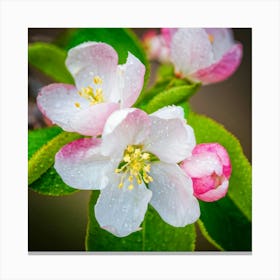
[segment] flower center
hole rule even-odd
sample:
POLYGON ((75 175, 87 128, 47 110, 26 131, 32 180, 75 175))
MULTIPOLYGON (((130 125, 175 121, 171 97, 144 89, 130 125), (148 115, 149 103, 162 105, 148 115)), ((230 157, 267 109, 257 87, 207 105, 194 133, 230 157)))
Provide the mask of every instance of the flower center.
POLYGON ((117 173, 122 173, 121 181, 118 187, 123 188, 124 180, 128 177, 130 184, 127 189, 131 190, 135 187, 133 183, 136 181, 139 185, 144 182, 148 184, 154 180, 148 173, 150 172, 151 166, 150 162, 151 158, 151 154, 143 151, 143 145, 128 145, 124 152, 123 158, 118 167, 115 171, 117 173))
MULTIPOLYGON (((80 96, 90 101, 90 105, 93 105, 104 102, 103 91, 101 86, 103 81, 102 80, 99 76, 95 76, 93 79, 93 83, 96 85, 96 89, 90 86, 82 88, 81 89, 78 93, 80 96), (98 86, 100 87, 97 87, 98 86)), ((80 108, 80 103, 76 101, 75 106, 78 108, 80 108)))

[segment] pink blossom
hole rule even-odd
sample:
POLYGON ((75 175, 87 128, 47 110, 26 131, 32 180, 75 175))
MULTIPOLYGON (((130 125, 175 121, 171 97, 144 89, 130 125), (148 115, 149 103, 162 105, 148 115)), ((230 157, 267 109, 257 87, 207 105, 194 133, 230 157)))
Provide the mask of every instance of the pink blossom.
POLYGON ((226 150, 224 147, 217 143, 212 143, 208 144, 198 144, 192 152, 192 156, 186 159, 181 163, 181 167, 185 172, 189 176, 192 178, 194 191, 194 195, 198 198, 204 201, 210 202, 215 201, 225 196, 227 192, 229 183, 229 179, 231 174, 231 166, 230 159, 226 150))
POLYGON ((151 30, 147 32, 146 32, 143 37, 143 43, 144 47, 147 51, 148 57, 151 60, 157 60, 163 63, 169 62, 170 58, 170 49, 165 39, 162 34, 157 34, 155 30, 151 30))
POLYGON ((43 115, 49 119, 54 123, 60 126, 66 131, 73 132, 77 132, 84 135, 95 136, 101 134, 106 121, 110 114, 114 111, 120 108, 126 108, 132 106, 140 94, 143 85, 145 70, 145 66, 133 55, 129 53, 126 63, 122 65, 118 65, 118 56, 115 50, 109 45, 104 43, 88 42, 77 46, 69 50, 66 62, 66 66, 74 78, 76 86, 56 83, 46 86, 41 89, 37 98, 37 104, 43 115))
POLYGON ((209 84, 219 82, 224 80, 231 76, 236 70, 240 64, 242 56, 242 45, 234 41, 232 29, 222 28, 163 28, 160 35, 156 36, 162 40, 154 38, 151 41, 151 46, 156 44, 152 42, 162 42, 161 47, 166 55, 164 61, 160 57, 161 52, 159 46, 157 46, 157 59, 162 62, 168 61, 174 65, 176 77, 187 78, 195 82, 200 82, 203 84, 209 84))
POLYGON ((193 193, 192 181, 177 164, 190 155, 195 145, 195 138, 192 128, 185 122, 182 108, 174 106, 165 107, 150 115, 138 109, 131 108, 116 111, 110 115, 105 125, 101 138, 86 138, 75 141, 63 147, 57 154, 55 160, 55 168, 65 183, 77 189, 101 189, 100 195, 94 209, 96 218, 101 227, 115 235, 121 237, 126 236, 137 230, 143 221, 149 202, 166 223, 176 227, 182 227, 196 221, 200 215, 199 204, 193 193))

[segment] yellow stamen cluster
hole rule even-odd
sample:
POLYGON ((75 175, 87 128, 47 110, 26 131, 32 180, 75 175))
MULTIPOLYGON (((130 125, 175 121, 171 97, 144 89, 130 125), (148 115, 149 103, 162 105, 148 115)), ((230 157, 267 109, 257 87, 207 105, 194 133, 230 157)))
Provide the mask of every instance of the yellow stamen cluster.
MULTIPOLYGON (((104 102, 103 91, 101 87, 100 87, 95 90, 90 86, 83 88, 78 92, 81 97, 85 98, 90 101, 91 106, 92 105, 104 102)), ((93 79, 93 83, 96 85, 101 85, 103 81, 102 80, 99 76, 95 76, 93 79)), ((80 104, 77 102, 76 101, 75 106, 78 108, 80 108, 80 104)))
POLYGON ((208 38, 211 44, 213 44, 214 40, 214 36, 210 34, 208 34, 208 38))
POLYGON ((130 183, 128 187, 129 190, 133 190, 134 186, 133 184, 135 180, 139 185, 144 181, 145 183, 149 183, 153 181, 153 178, 148 174, 151 168, 150 161, 150 154, 142 151, 143 147, 142 145, 128 145, 124 153, 123 159, 120 164, 119 168, 114 171, 117 173, 122 173, 121 180, 119 185, 119 189, 123 187, 125 178, 127 178, 130 183))

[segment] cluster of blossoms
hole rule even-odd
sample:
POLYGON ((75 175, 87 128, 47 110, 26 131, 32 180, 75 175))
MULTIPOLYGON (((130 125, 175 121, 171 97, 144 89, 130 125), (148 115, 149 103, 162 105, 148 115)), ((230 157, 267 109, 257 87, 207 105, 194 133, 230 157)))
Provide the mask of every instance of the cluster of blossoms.
MULTIPOLYGON (((104 43, 88 42, 71 49, 68 54, 66 65, 74 78, 76 86, 61 84, 52 84, 41 89, 37 99, 38 106, 43 114, 55 124, 59 125, 66 131, 77 132, 88 137, 74 141, 61 148, 55 158, 55 168, 65 183, 74 188, 86 190, 102 190, 94 209, 96 218, 101 227, 119 237, 124 237, 140 229, 149 203, 154 207, 164 221, 175 227, 183 227, 196 221, 201 214, 197 198, 206 201, 214 201, 226 195, 231 169, 230 160, 225 149, 217 143, 203 144, 196 145, 194 130, 186 122, 182 108, 177 106, 167 106, 149 115, 140 109, 130 108, 139 96, 143 85, 145 66, 133 55, 129 52, 126 64, 118 65, 118 55, 112 47, 104 43)), ((166 51, 166 58, 172 57, 172 43, 182 31, 165 32, 171 38, 168 44, 171 50, 166 51)), ((177 67, 177 72, 186 74, 186 68, 177 67)), ((195 68, 201 67, 202 63, 198 63, 195 68)))

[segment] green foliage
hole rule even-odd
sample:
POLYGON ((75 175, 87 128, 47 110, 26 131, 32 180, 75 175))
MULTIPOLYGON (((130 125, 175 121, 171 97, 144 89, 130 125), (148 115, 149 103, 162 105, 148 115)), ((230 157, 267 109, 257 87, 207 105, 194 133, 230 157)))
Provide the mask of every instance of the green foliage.
POLYGON ((228 251, 251 251, 252 247, 251 240, 251 223, 244 215, 236 206, 228 196, 227 196, 217 201, 209 203, 207 202, 200 201, 200 207, 201 213, 200 220, 198 223, 202 233, 209 241, 219 249, 222 249, 228 251))
POLYGON ((174 66, 171 64, 162 64, 158 67, 157 72, 157 79, 160 80, 161 80, 175 76, 174 75, 174 66))
POLYGON ((34 153, 38 150, 46 143, 53 138, 59 134, 63 131, 60 127, 56 126, 52 126, 47 128, 34 130, 28 132, 28 160, 31 158, 34 153))
POLYGON ((187 122, 194 128, 197 143, 202 143, 217 142, 224 146, 227 150, 229 154, 231 160, 232 168, 232 174, 229 183, 229 189, 227 194, 236 205, 247 218, 247 219, 251 221, 252 211, 252 173, 251 166, 247 159, 243 153, 242 148, 238 140, 229 132, 221 125, 209 118, 190 112, 187 122))
POLYGON ((30 189, 44 195, 58 196, 71 194, 78 191, 77 189, 72 188, 64 183, 61 178, 57 173, 54 167, 50 167, 46 172, 42 174, 40 178, 39 178, 31 184, 29 186, 30 189))
POLYGON ((51 128, 36 130, 29 132, 28 144, 29 150, 28 154, 31 155, 28 164, 28 183, 29 185, 35 181, 53 165, 54 161, 54 157, 60 148, 66 144, 81 137, 79 134, 67 132, 62 131, 58 133, 58 129, 55 127, 51 127, 51 128), (40 137, 41 134, 43 139, 40 139, 37 144, 36 142, 40 137), (35 148, 37 149, 35 152, 35 148))
POLYGON ((149 208, 146 214, 145 219, 141 226, 142 230, 131 234, 128 236, 123 238, 119 238, 106 231, 101 229, 95 218, 94 211, 94 207, 100 191, 93 191, 92 194, 89 205, 89 217, 86 241, 86 249, 89 251, 194 251, 196 235, 194 225, 190 225, 183 228, 176 228, 166 224, 152 207, 149 208))
POLYGON ((84 42, 92 41, 108 43, 110 45, 117 51, 119 58, 119 63, 123 65, 126 61, 129 52, 136 56, 146 67, 145 80, 144 84, 147 84, 150 73, 150 65, 148 61, 144 50, 139 40, 136 36, 131 30, 122 28, 84 28, 68 31, 64 37, 64 42, 59 41, 60 46, 64 47, 67 50, 80 44, 84 42))
POLYGON ((181 106, 182 107, 184 111, 184 115, 185 119, 188 119, 189 114, 191 111, 190 105, 188 101, 184 101, 179 103, 178 102, 177 106, 181 106))
POLYGON ((168 90, 163 91, 158 94, 148 102, 145 109, 147 113, 152 113, 161 108, 165 106, 179 103, 183 101, 184 100, 186 100, 196 92, 198 88, 198 84, 194 84, 192 85, 186 85, 174 87, 168 90))
POLYGON ((46 75, 54 80, 54 81, 63 83, 74 84, 73 79, 71 75, 68 71, 65 65, 65 60, 67 55, 66 51, 50 43, 36 42, 37 43, 30 44, 28 48, 28 61, 30 65, 31 65, 46 75))
POLYGON ((184 80, 179 79, 175 78, 170 78, 168 79, 162 80, 156 83, 155 86, 150 89, 143 94, 136 104, 138 106, 142 109, 146 111, 147 113, 151 113, 165 106, 179 103, 187 100, 197 91, 201 84, 189 84, 184 80))

